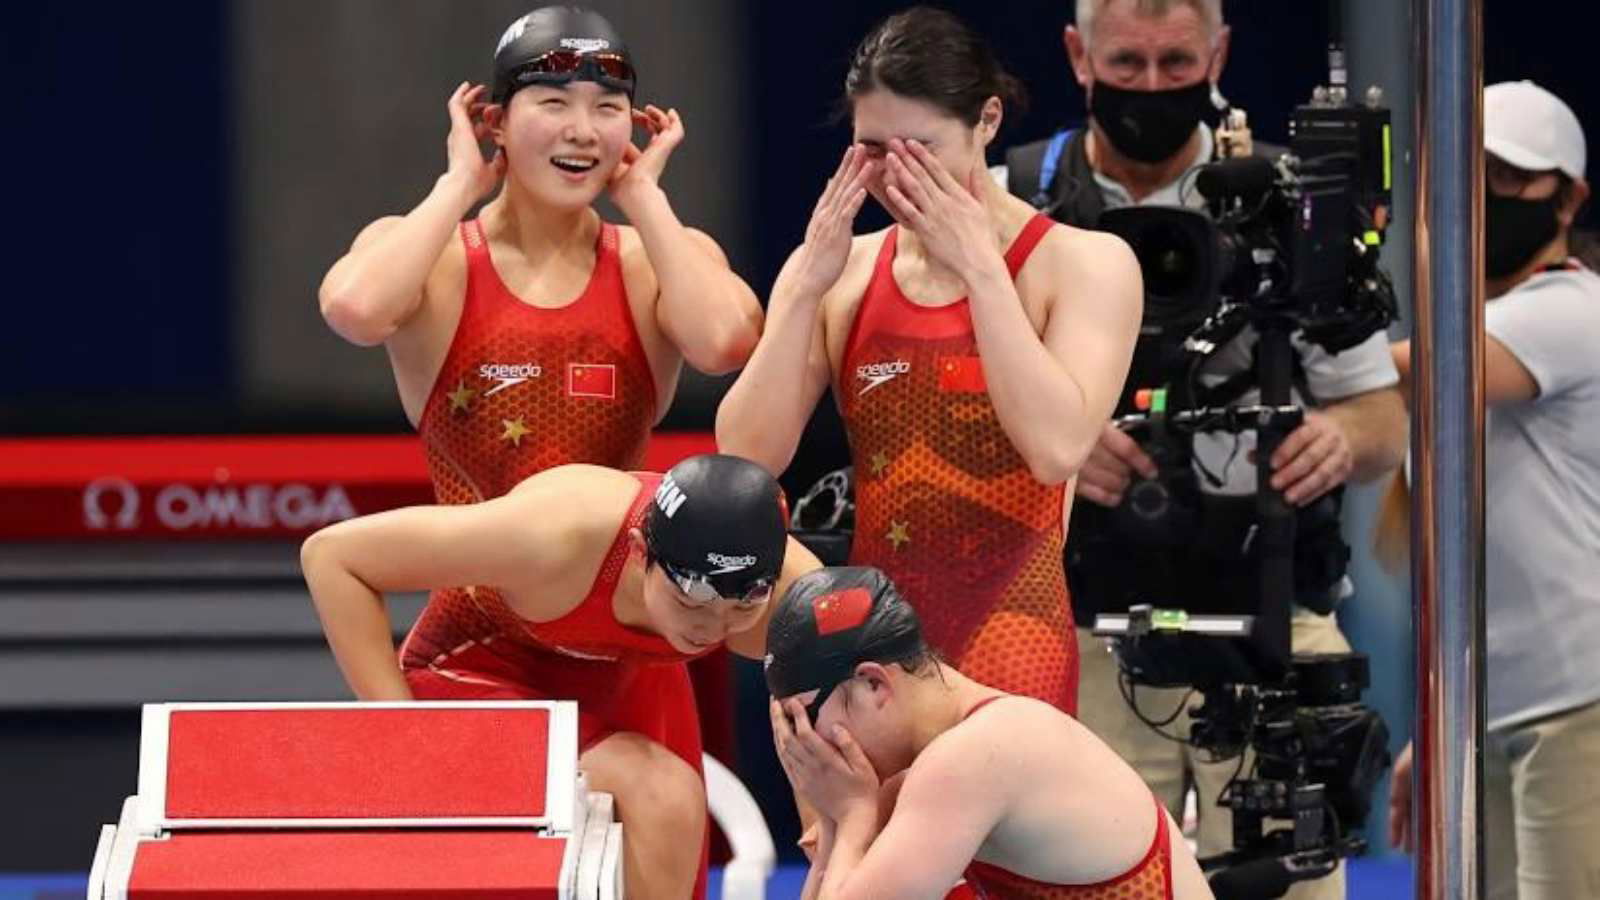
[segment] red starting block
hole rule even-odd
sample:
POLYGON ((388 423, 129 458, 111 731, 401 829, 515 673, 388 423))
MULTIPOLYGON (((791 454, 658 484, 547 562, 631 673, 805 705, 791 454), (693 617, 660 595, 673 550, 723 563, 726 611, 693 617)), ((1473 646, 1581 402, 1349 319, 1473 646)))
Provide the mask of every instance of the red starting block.
POLYGON ((577 710, 572 702, 155 704, 144 708, 138 793, 126 800, 119 824, 103 828, 89 882, 89 900, 206 900, 247 896, 254 900, 311 900, 315 898, 482 900, 619 900, 622 896, 621 825, 614 821, 611 796, 587 790, 577 770, 577 710))

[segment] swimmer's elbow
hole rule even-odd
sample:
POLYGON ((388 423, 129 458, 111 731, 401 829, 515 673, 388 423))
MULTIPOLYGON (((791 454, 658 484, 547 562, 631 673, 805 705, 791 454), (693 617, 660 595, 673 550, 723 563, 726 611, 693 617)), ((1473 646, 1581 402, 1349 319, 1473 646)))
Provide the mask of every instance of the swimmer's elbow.
POLYGON ((776 433, 781 430, 770 422, 752 421, 756 418, 734 409, 726 399, 719 408, 716 419, 715 432, 718 452, 745 458, 759 465, 776 479, 783 474, 793 457, 798 443, 797 439, 785 442, 782 436, 776 433))
POLYGON ((328 547, 329 541, 326 528, 314 533, 304 540, 300 549, 300 562, 303 576, 308 583, 312 581, 316 572, 324 566, 329 553, 328 547))
POLYGON ((755 338, 746 338, 731 329, 706 341, 704 347, 684 347, 684 359, 697 371, 710 376, 721 376, 735 371, 743 366, 755 348, 755 338))
POLYGON ((380 307, 359 291, 348 287, 325 284, 319 292, 319 304, 322 316, 333 331, 350 343, 366 347, 382 345, 395 331, 396 326, 380 307))
POLYGON ((724 375, 739 369, 748 362, 761 336, 760 308, 751 300, 752 313, 742 315, 722 314, 701 323, 696 332, 680 343, 685 360, 698 371, 711 376, 724 375))
POLYGON ((1024 459, 1034 479, 1040 483, 1049 486, 1064 484, 1076 475, 1087 457, 1087 452, 1079 453, 1074 448, 1057 445, 1053 445, 1036 449, 1030 453, 1024 454, 1024 459))
POLYGON ((301 544, 300 559, 303 576, 315 600, 318 594, 317 586, 326 582, 330 575, 345 569, 345 563, 341 556, 341 543, 337 531, 337 524, 323 528, 311 535, 301 544))

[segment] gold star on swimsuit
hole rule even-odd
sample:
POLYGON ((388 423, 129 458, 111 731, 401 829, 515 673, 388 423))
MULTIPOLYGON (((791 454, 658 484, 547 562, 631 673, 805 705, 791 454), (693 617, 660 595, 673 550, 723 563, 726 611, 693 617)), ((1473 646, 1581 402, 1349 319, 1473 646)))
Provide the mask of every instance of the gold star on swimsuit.
POLYGON ((531 432, 520 419, 514 420, 502 420, 505 429, 500 439, 509 441, 514 445, 520 448, 520 442, 522 438, 531 432))
POLYGON ((889 460, 886 454, 880 451, 874 454, 869 461, 873 476, 881 476, 887 468, 889 464, 889 460))
POLYGON ((455 412, 464 412, 469 410, 469 406, 471 401, 478 392, 474 389, 466 388, 463 381, 459 381, 456 389, 447 393, 451 410, 455 412))
POLYGON ((891 528, 885 538, 892 543, 896 552, 905 544, 910 542, 911 539, 908 532, 908 523, 892 521, 891 528))

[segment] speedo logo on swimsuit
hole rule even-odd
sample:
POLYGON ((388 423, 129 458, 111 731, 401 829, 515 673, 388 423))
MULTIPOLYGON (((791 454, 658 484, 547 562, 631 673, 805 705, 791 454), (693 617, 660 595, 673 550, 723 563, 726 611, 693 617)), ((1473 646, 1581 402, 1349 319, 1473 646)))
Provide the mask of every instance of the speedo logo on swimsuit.
POLYGON ((542 376, 542 367, 535 363, 513 364, 502 364, 488 363, 480 366, 478 372, 482 378, 499 382, 497 385, 484 392, 485 397, 491 396, 508 388, 542 376))
POLYGON ((856 371, 857 377, 866 383, 858 393, 858 397, 884 384, 901 374, 908 374, 911 370, 911 364, 903 360, 896 360, 891 362, 871 363, 858 366, 856 371))
POLYGON ((668 519, 672 518, 687 498, 670 474, 663 477, 654 494, 654 501, 668 519))
POLYGON ((569 38, 560 39, 559 45, 564 48, 573 50, 583 53, 591 53, 609 48, 610 44, 607 40, 600 38, 569 38))
POLYGON ((706 561, 717 568, 706 574, 710 576, 722 575, 742 571, 751 567, 757 563, 757 557, 753 555, 731 556, 712 552, 707 554, 706 561))

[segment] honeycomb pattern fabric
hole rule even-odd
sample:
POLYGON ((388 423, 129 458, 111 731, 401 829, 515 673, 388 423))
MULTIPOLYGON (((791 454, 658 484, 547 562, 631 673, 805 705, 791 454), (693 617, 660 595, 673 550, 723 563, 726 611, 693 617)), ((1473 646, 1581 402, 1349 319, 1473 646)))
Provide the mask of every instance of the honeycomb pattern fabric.
MULTIPOLYGON (((918 612, 930 643, 962 672, 997 689, 1039 698, 1070 714, 1076 711, 1077 651, 1062 562, 1064 487, 1039 484, 1002 429, 986 389, 967 300, 940 307, 915 306, 900 290, 891 273, 899 230, 894 226, 886 236, 846 347, 835 387, 849 439, 855 475, 856 521, 851 564, 876 566, 887 572, 918 612)), ((1013 279, 1052 222, 1041 215, 1028 223, 1005 256, 1013 279)))
POLYGON ((966 882, 978 900, 1172 900, 1170 840, 1164 811, 1157 801, 1156 806, 1156 833, 1144 858, 1126 873, 1113 879, 1092 884, 1069 885, 1053 884, 1031 880, 996 866, 975 862, 965 871, 966 882))
MULTIPOLYGON (((560 464, 587 463, 627 470, 639 468, 656 412, 655 383, 632 319, 623 282, 616 226, 603 222, 595 245, 596 262, 589 282, 578 299, 560 308, 539 308, 512 295, 494 268, 480 222, 473 219, 459 228, 467 259, 467 289, 461 319, 418 426, 438 503, 472 503, 503 495, 527 477, 560 464)), ((419 665, 463 643, 521 631, 519 621, 507 621, 504 603, 490 590, 437 590, 408 642, 408 664, 419 665)))

